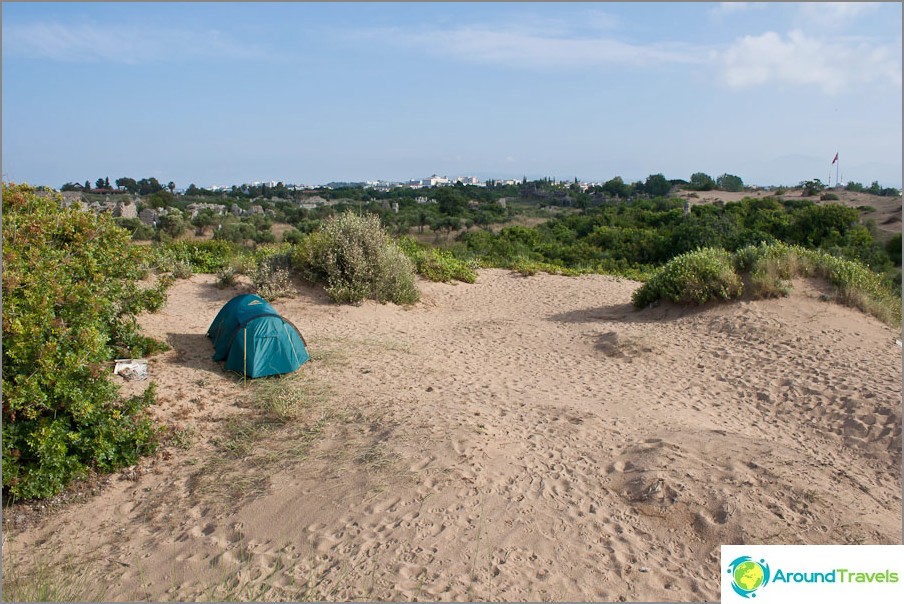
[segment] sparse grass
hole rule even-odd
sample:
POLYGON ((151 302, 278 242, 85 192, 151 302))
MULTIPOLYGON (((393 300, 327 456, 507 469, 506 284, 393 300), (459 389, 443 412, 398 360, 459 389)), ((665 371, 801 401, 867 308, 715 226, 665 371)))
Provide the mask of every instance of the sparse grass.
POLYGON ((10 550, 11 544, 7 536, 3 541, 2 599, 6 602, 52 602, 101 601, 105 600, 106 590, 97 584, 89 583, 87 574, 83 572, 83 564, 72 560, 67 560, 62 563, 52 562, 34 553, 27 572, 20 563, 14 560, 10 550))
POLYGON ((744 247, 735 254, 735 263, 739 270, 749 270, 751 279, 751 294, 755 297, 771 297, 789 295, 791 278, 812 276, 824 279, 835 287, 832 299, 841 304, 856 308, 892 326, 899 326, 901 322, 901 299, 883 283, 882 277, 858 262, 837 257, 824 252, 778 243, 744 247))
POLYGON ((191 426, 184 428, 170 431, 169 439, 169 443, 183 450, 189 450, 197 437, 195 430, 191 426))
POLYGON ((329 390, 304 373, 298 373, 252 381, 246 398, 247 410, 228 419, 219 436, 213 442, 220 454, 210 458, 198 468, 189 481, 189 488, 194 494, 207 497, 218 506, 233 505, 243 500, 264 494, 268 488, 270 477, 274 472, 306 458, 313 446, 317 443, 332 415, 327 406, 329 390))

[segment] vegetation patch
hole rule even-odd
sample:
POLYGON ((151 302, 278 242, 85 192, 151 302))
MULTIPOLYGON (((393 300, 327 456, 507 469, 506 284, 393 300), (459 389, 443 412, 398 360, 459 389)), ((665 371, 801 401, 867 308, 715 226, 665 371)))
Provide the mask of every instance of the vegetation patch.
POLYGON ((142 395, 123 401, 112 378, 112 360, 118 356, 144 356, 158 345, 139 333, 136 317, 142 312, 158 310, 165 302, 169 279, 159 279, 154 287, 142 287, 141 249, 131 245, 129 233, 115 225, 111 217, 61 208, 58 199, 38 197, 29 186, 3 186, 3 427, 3 496, 25 499, 47 497, 60 492, 68 482, 94 468, 106 472, 135 463, 139 457, 154 451, 159 434, 146 409, 156 401, 153 384, 142 395))
POLYGON ((399 304, 410 304, 419 300, 420 294, 415 282, 414 265, 385 231, 376 215, 370 214, 362 216, 349 211, 325 220, 320 229, 310 235, 298 245, 292 259, 294 267, 308 280, 322 284, 333 302, 359 304, 366 299, 399 304))
POLYGON ((894 326, 901 325, 901 301, 899 296, 887 283, 883 276, 872 271, 860 262, 831 255, 827 252, 782 243, 762 244, 745 247, 732 254, 724 250, 711 248, 701 249, 678 257, 669 262, 632 295, 632 301, 636 307, 643 308, 655 301, 664 299, 680 303, 702 304, 709 301, 739 298, 743 289, 739 273, 748 275, 748 293, 755 298, 779 297, 788 295, 791 289, 791 278, 812 276, 825 279, 835 287, 833 298, 839 303, 856 308, 894 326))
POLYGON ((399 246, 405 254, 413 263, 418 274, 431 281, 440 282, 460 281, 473 284, 476 280, 479 263, 475 260, 463 260, 456 257, 452 251, 438 248, 429 248, 418 243, 412 237, 402 237, 399 242, 399 246))
POLYGON ((740 297, 743 288, 740 276, 734 270, 731 254, 724 250, 712 248, 704 248, 678 256, 670 261, 658 271, 640 288, 636 290, 632 296, 632 301, 636 307, 643 308, 655 301, 666 300, 683 304, 694 304, 698 305, 715 300, 727 300, 740 297))

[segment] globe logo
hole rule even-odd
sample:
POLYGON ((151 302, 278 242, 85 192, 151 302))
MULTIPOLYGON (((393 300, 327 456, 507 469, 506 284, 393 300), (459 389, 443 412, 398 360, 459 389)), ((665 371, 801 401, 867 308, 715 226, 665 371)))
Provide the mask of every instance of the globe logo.
POLYGON ((768 565, 762 559, 758 562, 747 556, 742 556, 737 558, 729 564, 727 571, 732 578, 732 588, 739 595, 745 598, 751 598, 756 597, 755 591, 768 584, 770 577, 770 570, 768 565))

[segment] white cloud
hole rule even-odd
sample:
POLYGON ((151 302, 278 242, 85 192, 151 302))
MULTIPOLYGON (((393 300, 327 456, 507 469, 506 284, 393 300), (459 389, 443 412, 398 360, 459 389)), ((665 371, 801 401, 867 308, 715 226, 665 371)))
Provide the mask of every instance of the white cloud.
POLYGON ((714 16, 719 16, 742 13, 751 10, 763 9, 769 4, 765 2, 720 2, 710 11, 714 16))
POLYGON ((657 43, 645 45, 630 44, 609 38, 595 37, 552 36, 547 32, 515 27, 506 28, 474 26, 425 31, 390 30, 372 33, 400 44, 469 61, 523 68, 583 68, 616 65, 638 66, 667 63, 698 64, 706 60, 706 51, 699 47, 684 43, 657 43))
POLYGON ((804 24, 822 28, 839 28, 849 24, 859 16, 876 10, 882 4, 877 2, 806 2, 799 5, 799 18, 804 24))
POLYGON ((68 62, 110 62, 132 64, 191 58, 260 58, 266 54, 262 49, 235 40, 215 30, 201 31, 191 31, 175 29, 157 29, 87 25, 69 25, 39 22, 38 23, 10 25, 3 28, 3 52, 18 56, 68 62))
POLYGON ((784 38, 776 32, 769 32, 756 36, 746 36, 738 40, 721 55, 724 81, 731 87, 740 88, 762 85, 782 84, 798 86, 815 86, 829 93, 836 93, 848 87, 871 82, 888 83, 901 87, 900 45, 883 45, 841 38, 826 40, 809 36, 798 30, 793 30, 784 38))

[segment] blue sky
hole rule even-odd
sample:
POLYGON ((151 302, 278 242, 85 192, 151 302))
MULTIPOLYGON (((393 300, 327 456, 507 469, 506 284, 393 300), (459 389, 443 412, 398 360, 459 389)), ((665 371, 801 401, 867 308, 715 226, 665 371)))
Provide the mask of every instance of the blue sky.
POLYGON ((812 178, 828 180, 836 151, 845 180, 902 186, 902 16, 900 3, 20 3, 2 3, 2 169, 6 180, 55 186, 100 177, 155 177, 182 187, 270 180, 310 184, 341 180, 402 180, 432 175, 607 180, 618 174, 630 182, 661 171, 668 178, 688 178, 694 172, 738 174, 749 184, 793 184, 812 178))

